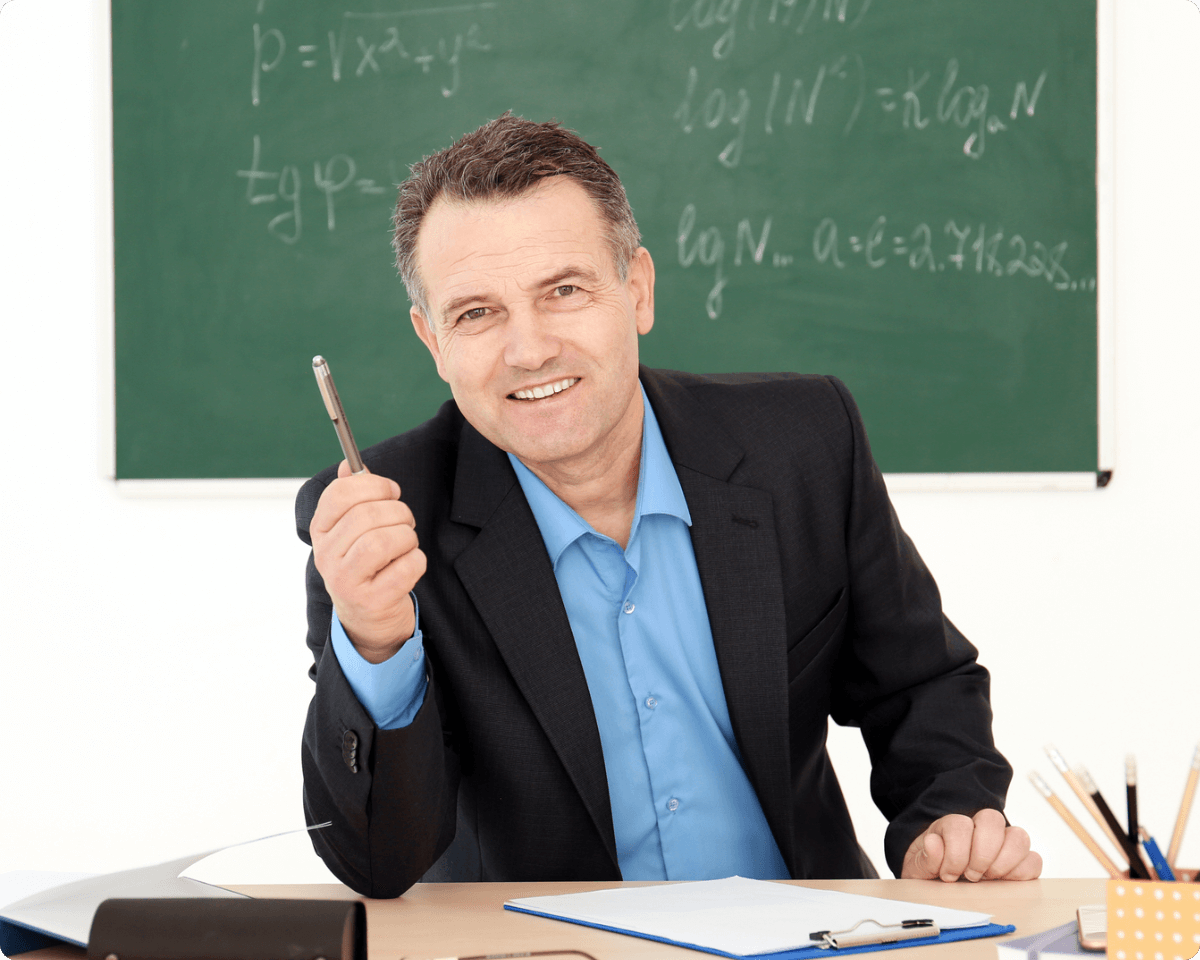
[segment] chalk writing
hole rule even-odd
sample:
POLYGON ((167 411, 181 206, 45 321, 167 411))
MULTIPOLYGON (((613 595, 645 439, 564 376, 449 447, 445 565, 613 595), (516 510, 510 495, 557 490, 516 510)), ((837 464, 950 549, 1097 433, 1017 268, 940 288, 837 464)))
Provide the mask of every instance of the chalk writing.
MULTIPOLYGON (((1062 241, 1050 247, 1040 241, 1028 241, 1020 234, 1006 234, 1004 227, 949 219, 940 228, 925 221, 910 229, 895 230, 885 215, 877 215, 860 231, 845 233, 833 217, 823 217, 811 229, 811 252, 815 264, 841 271, 860 265, 874 272, 899 263, 920 274, 944 277, 961 273, 994 278, 1021 276, 1043 279, 1053 290, 1089 293, 1096 291, 1095 275, 1071 277, 1067 269, 1068 242, 1062 241)), ((787 269, 800 265, 793 251, 767 248, 777 233, 772 215, 764 218, 757 226, 752 218, 741 218, 731 231, 714 224, 701 226, 696 203, 688 203, 681 213, 675 237, 677 262, 683 269, 706 268, 713 279, 703 304, 708 318, 715 320, 721 316, 726 290, 733 278, 730 268, 758 268, 787 269)))
MULTIPOLYGON (((693 236, 696 224, 697 212, 695 204, 688 204, 684 209, 680 219, 676 237, 678 261, 681 267, 687 268, 697 261, 703 266, 713 269, 714 284, 707 295, 705 309, 710 319, 718 319, 723 305, 723 291, 728 281, 724 272, 725 242, 718 226, 710 226, 693 236)), ((735 235, 734 266, 742 266, 744 253, 748 261, 759 265, 763 260, 772 224, 772 217, 766 217, 756 239, 750 219, 744 218, 737 224, 735 235)))
POLYGON ((897 258, 917 272, 938 273, 950 270, 962 273, 969 272, 1001 278, 1018 274, 1042 278, 1056 290, 1092 292, 1096 289, 1095 277, 1072 278, 1063 264, 1069 245, 1064 241, 1049 247, 1040 241, 1029 242, 1020 234, 1006 235, 1004 228, 983 223, 961 225, 954 219, 947 220, 940 231, 923 221, 907 233, 889 231, 887 216, 875 217, 865 232, 848 235, 843 246, 837 222, 831 217, 824 217, 813 231, 812 252, 817 263, 843 269, 850 264, 850 256, 862 254, 863 264, 873 270, 881 269, 897 258), (940 259, 934 243, 948 245, 940 259))
MULTIPOLYGON (((252 158, 249 168, 236 171, 236 176, 246 180, 245 199, 252 207, 264 204, 282 204, 284 209, 266 223, 266 231, 287 245, 293 245, 301 239, 303 232, 303 221, 301 201, 302 181, 299 165, 289 164, 272 171, 263 169, 261 136, 255 134, 252 141, 252 158)), ((337 222, 335 198, 344 190, 354 190, 360 195, 373 196, 389 193, 388 189, 369 178, 358 177, 358 167, 353 158, 345 154, 337 154, 324 161, 313 161, 313 184, 325 197, 326 228, 330 233, 336 229, 337 222)))
MULTIPOLYGON (((682 98, 672 117, 684 134, 706 130, 715 131, 720 138, 715 157, 726 168, 738 167, 744 157, 749 127, 760 125, 768 137, 795 127, 840 127, 841 136, 848 136, 858 122, 868 87, 868 68, 860 54, 839 54, 797 72, 776 71, 755 77, 734 89, 706 82, 698 66, 688 67, 682 98)), ((956 58, 948 59, 939 87, 930 87, 931 73, 908 69, 905 84, 873 87, 882 116, 896 114, 903 129, 921 132, 934 125, 968 131, 960 145, 963 155, 976 161, 984 156, 989 137, 1004 131, 1016 120, 1034 117, 1049 73, 1044 69, 1031 86, 1025 78, 1014 82, 1011 106, 1005 119, 988 108, 992 89, 986 84, 963 84, 958 82, 961 66, 956 58)))
MULTIPOLYGON (((987 137, 1006 130, 1008 126, 997 113, 989 113, 988 105, 991 91, 987 84, 958 84, 960 65, 956 58, 950 58, 946 65, 936 100, 932 106, 922 104, 922 96, 931 93, 925 88, 931 76, 927 70, 919 75, 911 67, 907 71, 907 80, 899 94, 900 87, 883 86, 874 90, 883 113, 892 113, 903 107, 900 115, 903 128, 919 131, 925 130, 935 119, 941 126, 952 125, 971 131, 961 146, 963 154, 972 159, 980 159, 986 150, 987 137)), ((1016 121, 1022 113, 1033 118, 1048 73, 1043 69, 1030 92, 1026 80, 1016 81, 1011 108, 1008 113, 1010 121, 1016 121)))
MULTIPOLYGON (((749 0, 745 5, 744 26, 751 30, 759 29, 785 31, 791 34, 802 34, 809 28, 821 23, 856 28, 870 7, 872 0, 763 0, 749 0)), ((670 0, 669 19, 674 32, 693 30, 706 33, 712 29, 717 35, 711 49, 714 60, 726 60, 734 52, 743 0, 670 0)))
POLYGON ((296 43, 294 55, 282 29, 254 23, 252 29, 251 103, 261 105, 263 77, 297 62, 301 70, 317 69, 325 62, 331 80, 338 83, 347 77, 357 78, 412 74, 433 77, 442 97, 453 97, 461 87, 464 58, 489 53, 493 48, 475 17, 498 6, 490 0, 484 2, 435 8, 373 13, 343 12, 339 29, 329 29, 321 42, 296 43), (447 16, 462 23, 461 27, 445 24, 447 16))
POLYGON ((718 162, 730 169, 741 163, 753 103, 762 104, 763 113, 753 119, 756 125, 761 121, 764 133, 771 135, 794 125, 813 127, 823 92, 833 83, 846 83, 853 96, 834 99, 834 107, 842 108, 842 118, 831 112, 827 115, 834 124, 840 126, 842 135, 848 134, 858 118, 865 92, 864 67, 861 57, 842 55, 818 65, 805 76, 786 75, 778 71, 755 93, 757 100, 743 87, 732 93, 719 86, 707 86, 701 92, 700 73, 696 67, 689 67, 683 98, 672 117, 686 135, 698 129, 722 130, 722 139, 729 137, 717 153, 718 162))

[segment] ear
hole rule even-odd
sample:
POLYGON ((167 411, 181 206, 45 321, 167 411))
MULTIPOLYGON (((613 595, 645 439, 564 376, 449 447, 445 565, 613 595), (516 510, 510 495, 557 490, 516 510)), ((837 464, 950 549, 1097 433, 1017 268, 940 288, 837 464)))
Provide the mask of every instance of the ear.
POLYGON ((645 247, 639 247, 632 257, 629 265, 627 285, 634 304, 637 331, 641 336, 650 332, 654 322, 654 293, 655 269, 650 252, 645 247))
POLYGON ((414 330, 431 354, 436 365, 439 375, 444 381, 449 382, 442 364, 440 346, 434 333, 424 316, 415 305, 410 310, 410 317, 414 330))

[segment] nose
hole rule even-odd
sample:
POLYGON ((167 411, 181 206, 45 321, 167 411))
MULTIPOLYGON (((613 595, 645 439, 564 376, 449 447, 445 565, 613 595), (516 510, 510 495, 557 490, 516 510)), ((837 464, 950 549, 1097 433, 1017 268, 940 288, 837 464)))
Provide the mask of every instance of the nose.
POLYGON ((560 354, 562 345, 554 326, 554 317, 532 305, 522 304, 511 309, 505 325, 506 338, 504 356, 506 364, 513 368, 533 371, 541 368, 560 354))

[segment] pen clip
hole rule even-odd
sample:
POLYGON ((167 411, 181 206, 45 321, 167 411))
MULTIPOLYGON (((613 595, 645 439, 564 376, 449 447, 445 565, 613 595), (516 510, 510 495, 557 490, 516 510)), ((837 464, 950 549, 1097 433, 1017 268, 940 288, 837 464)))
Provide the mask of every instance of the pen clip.
POLYGON ((823 949, 836 949, 853 946, 891 943, 904 940, 936 937, 940 935, 940 929, 933 919, 921 919, 905 920, 897 924, 883 924, 873 919, 868 918, 860 921, 846 931, 817 931, 810 934, 810 939, 820 941, 818 946, 823 949), (875 928, 859 932, 859 928, 865 924, 872 924, 875 928))

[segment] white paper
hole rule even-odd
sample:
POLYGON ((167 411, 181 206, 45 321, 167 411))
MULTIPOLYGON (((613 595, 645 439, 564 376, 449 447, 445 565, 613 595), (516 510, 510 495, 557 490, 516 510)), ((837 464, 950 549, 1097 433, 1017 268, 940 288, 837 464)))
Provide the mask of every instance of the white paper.
POLYGON ((525 898, 509 901, 512 906, 545 914, 745 956, 816 946, 808 934, 818 930, 847 930, 865 918, 890 926, 912 919, 933 919, 943 930, 988 924, 992 915, 737 877, 727 879, 678 883, 646 887, 624 887, 584 893, 525 898))
POLYGON ((293 834, 310 832, 331 825, 328 822, 199 853, 151 866, 96 876, 55 885, 0 908, 0 918, 75 944, 85 948, 95 911, 104 900, 111 898, 240 898, 244 895, 195 879, 180 876, 185 870, 207 857, 219 852, 293 834))
POLYGON ((0 874, 0 911, 3 906, 52 887, 93 876, 92 873, 21 870, 0 874))
POLYGON ((243 895, 194 880, 178 876, 184 869, 215 851, 205 852, 151 866, 86 878, 55 886, 0 908, 0 917, 85 948, 95 910, 108 898, 239 897, 243 895))

